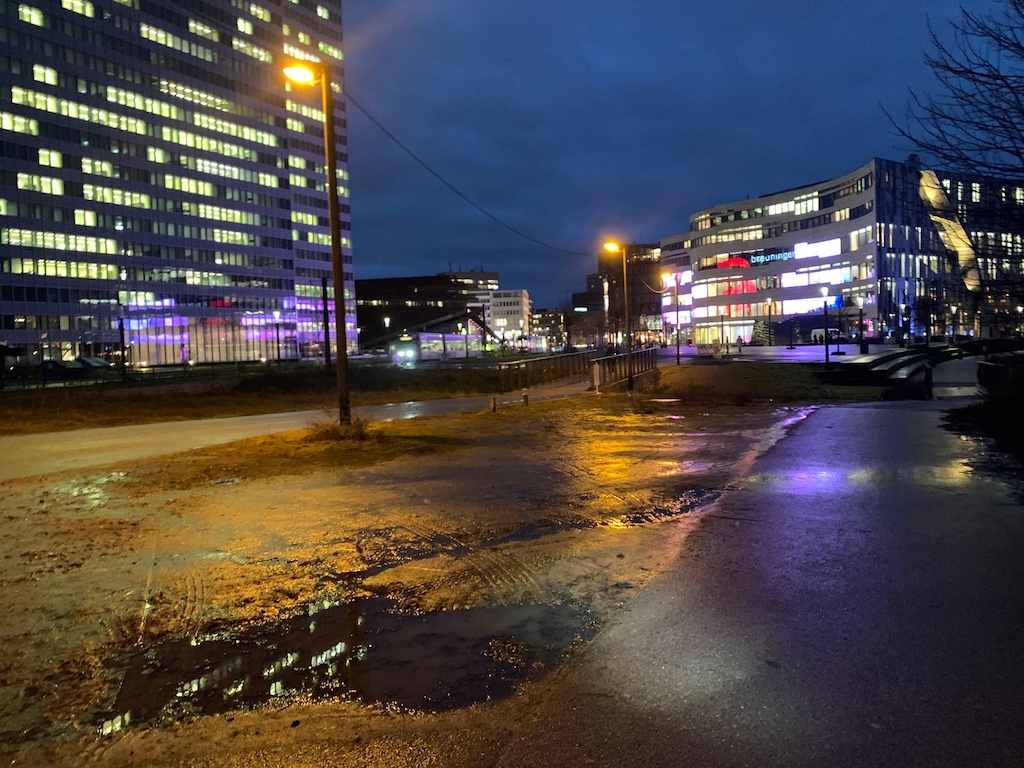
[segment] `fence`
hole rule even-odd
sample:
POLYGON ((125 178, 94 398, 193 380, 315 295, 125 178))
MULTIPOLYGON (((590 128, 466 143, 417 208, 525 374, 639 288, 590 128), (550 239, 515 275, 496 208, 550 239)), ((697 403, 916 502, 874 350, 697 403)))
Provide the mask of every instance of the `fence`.
MULTIPOLYGON (((615 355, 593 359, 591 367, 591 388, 600 393, 602 387, 629 379, 629 355, 623 353, 615 355)), ((632 351, 632 372, 634 377, 657 368, 658 355, 657 348, 646 348, 632 351)))
POLYGON ((509 362, 499 364, 499 390, 503 392, 519 389, 576 375, 585 375, 589 373, 594 352, 586 351, 509 362))

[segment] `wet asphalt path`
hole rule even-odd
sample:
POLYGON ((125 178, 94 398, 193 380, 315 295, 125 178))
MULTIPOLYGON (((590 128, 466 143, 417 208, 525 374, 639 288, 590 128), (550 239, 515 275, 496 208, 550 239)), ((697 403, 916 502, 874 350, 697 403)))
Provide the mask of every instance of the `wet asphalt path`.
POLYGON ((656 768, 662 766, 724 767, 969 766, 1019 768, 1024 762, 1024 509, 1002 482, 970 470, 977 455, 971 443, 940 427, 943 403, 903 402, 821 408, 756 463, 748 476, 703 518, 673 569, 638 595, 551 686, 532 722, 517 733, 495 765, 505 768, 576 765, 656 768))

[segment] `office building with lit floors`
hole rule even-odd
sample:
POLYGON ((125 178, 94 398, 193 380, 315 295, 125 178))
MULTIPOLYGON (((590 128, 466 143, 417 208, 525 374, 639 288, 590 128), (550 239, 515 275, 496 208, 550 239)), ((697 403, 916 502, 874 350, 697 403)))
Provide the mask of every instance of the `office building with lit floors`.
POLYGON ((923 169, 916 164, 874 159, 849 174, 825 181, 701 211, 690 217, 690 230, 662 239, 662 263, 669 272, 688 272, 691 334, 696 344, 730 341, 785 344, 829 336, 858 337, 862 323, 866 339, 893 341, 939 335, 999 336, 1019 333, 1022 280, 1024 188, 1007 183, 923 169))
POLYGON ((34 361, 101 355, 137 366, 321 357, 328 328, 332 347, 338 347, 333 312, 344 312, 346 345, 356 341, 347 180, 346 127, 342 97, 342 35, 340 2, 261 0, 241 3, 221 0, 26 0, 0 0, 0 157, 0 343, 27 349, 34 361), (321 89, 287 84, 281 67, 288 58, 316 62, 330 70, 337 163, 340 237, 331 237, 324 134, 326 122, 321 89), (340 240, 344 273, 336 286, 332 242, 340 240))

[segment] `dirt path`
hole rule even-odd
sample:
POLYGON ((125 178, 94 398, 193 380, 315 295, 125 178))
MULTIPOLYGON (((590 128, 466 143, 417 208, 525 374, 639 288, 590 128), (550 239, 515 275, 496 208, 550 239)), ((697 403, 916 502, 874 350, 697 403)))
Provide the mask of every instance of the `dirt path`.
POLYGON ((670 562, 700 514, 711 508, 736 472, 783 435, 787 424, 804 416, 800 410, 673 412, 670 404, 647 414, 561 404, 498 420, 480 414, 446 418, 445 429, 461 436, 462 448, 360 468, 309 467, 308 472, 257 480, 240 464, 237 474, 177 489, 171 462, 140 463, 86 474, 72 473, 0 484, 4 522, 0 566, 6 617, 0 628, 0 754, 20 765, 226 765, 258 753, 262 764, 289 764, 285 757, 325 742, 363 765, 401 733, 404 741, 435 728, 457 731, 489 722, 500 742, 500 723, 566 656, 581 649, 606 618, 670 562))

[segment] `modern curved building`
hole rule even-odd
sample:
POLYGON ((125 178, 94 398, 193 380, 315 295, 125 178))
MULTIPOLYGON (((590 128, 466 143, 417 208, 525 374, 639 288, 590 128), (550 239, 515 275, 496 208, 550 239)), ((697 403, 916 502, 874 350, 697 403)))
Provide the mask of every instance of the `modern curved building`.
POLYGON ((288 58, 316 61, 331 68, 335 92, 343 82, 340 0, 176 0, 0 0, 0 157, 0 343, 29 350, 36 361, 88 355, 121 356, 137 366, 322 356, 326 328, 333 328, 335 287, 342 304, 349 346, 355 337, 343 98, 335 99, 344 285, 334 287, 325 170, 324 121, 320 90, 287 86, 280 65, 288 58))
MULTIPOLYGON (((676 273, 680 288, 690 288, 678 300, 678 319, 696 344, 751 339, 772 343, 806 340, 817 330, 822 335, 826 311, 829 327, 853 338, 862 322, 867 337, 895 337, 940 334, 1000 335, 1019 329, 1024 188, 1010 184, 932 171, 894 161, 875 159, 863 166, 837 178, 700 211, 690 217, 690 230, 662 239, 662 262, 676 273)), ((669 304, 665 317, 670 325, 677 318, 669 304)))

